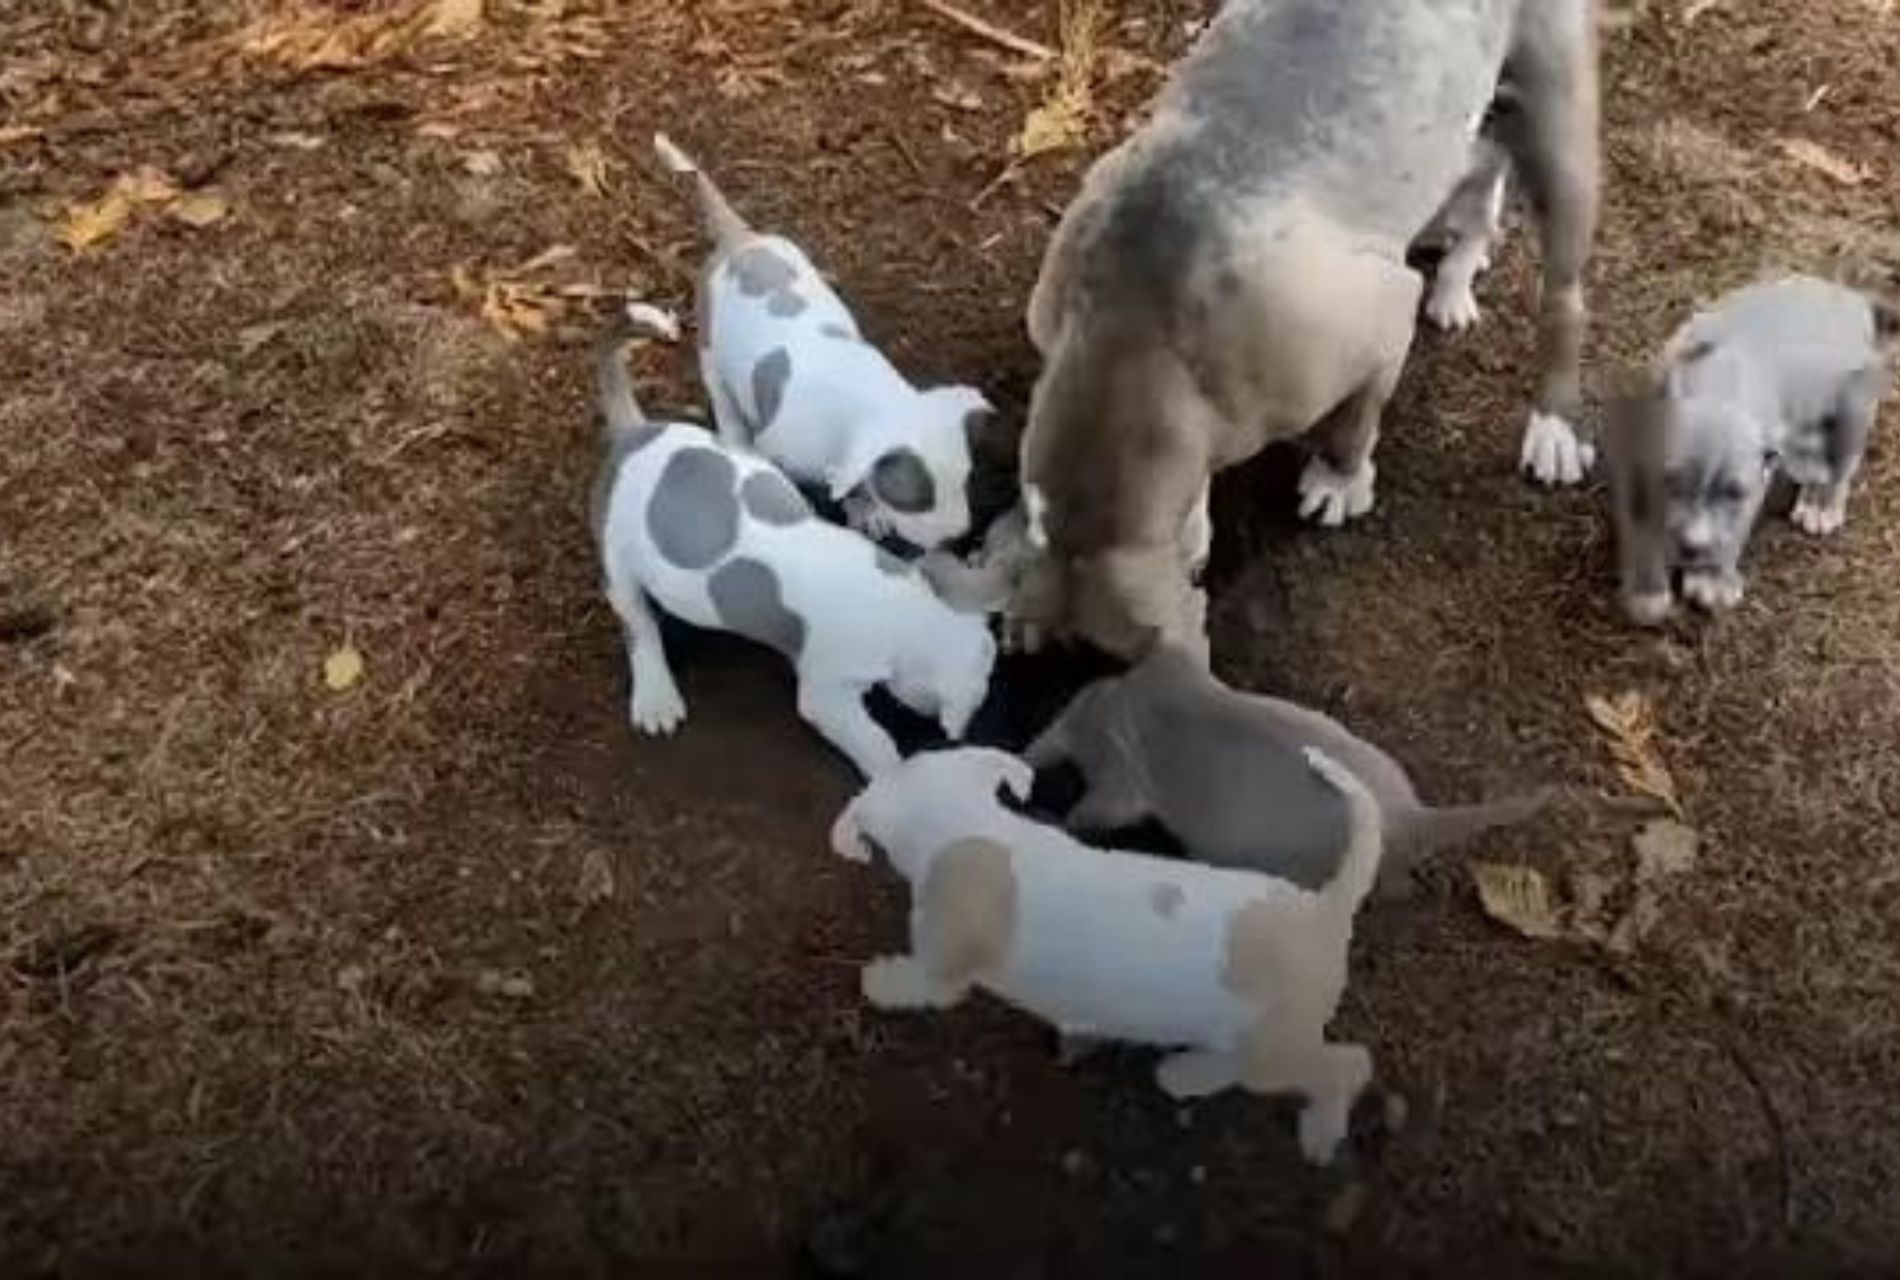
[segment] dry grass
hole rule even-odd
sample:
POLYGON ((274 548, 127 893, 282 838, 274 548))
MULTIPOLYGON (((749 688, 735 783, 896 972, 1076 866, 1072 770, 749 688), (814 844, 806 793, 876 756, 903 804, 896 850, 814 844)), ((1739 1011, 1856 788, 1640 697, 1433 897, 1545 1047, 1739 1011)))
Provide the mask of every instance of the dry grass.
MULTIPOLYGON (((867 0, 731 0, 705 5, 491 3, 470 40, 421 39, 367 67, 288 77, 253 60, 191 70, 256 15, 227 5, 16 7, 0 17, 0 119, 38 131, 0 148, 0 751, 8 764, 0 843, 0 1273, 261 1267, 277 1272, 622 1272, 651 1257, 776 1259, 838 1205, 882 1210, 881 1273, 962 1275, 1035 1255, 1075 1269, 1534 1270, 1569 1263, 1648 1271, 1749 1260, 1866 1270, 1898 1255, 1889 1174, 1900 1154, 1884 1103, 1900 1088, 1900 879, 1888 837, 1899 796, 1899 464, 1884 446, 1836 546, 1769 529, 1752 557, 1752 602, 1721 625, 1638 639, 1615 620, 1597 497, 1532 493, 1509 477, 1531 365, 1523 236, 1481 289, 1491 311, 1476 337, 1422 340, 1381 449, 1381 508, 1363 529, 1326 537, 1290 530, 1267 471, 1227 485, 1215 648, 1236 677, 1327 706, 1404 758, 1433 799, 1500 793, 1542 780, 1614 781, 1577 708, 1585 694, 1640 688, 1654 699, 1675 781, 1705 843, 1633 957, 1527 942, 1488 926, 1456 865, 1434 871, 1415 905, 1366 917, 1342 1033, 1371 1043, 1412 1118, 1324 1180, 1297 1167, 1278 1116, 1230 1098, 1183 1115, 1155 1099, 1135 1054, 1061 1073, 1031 1026, 986 1006, 916 1023, 872 1018, 858 1005, 853 964, 902 928, 893 897, 821 848, 844 777, 799 728, 782 672, 731 644, 681 638, 692 725, 677 742, 628 741, 618 641, 600 605, 580 510, 591 463, 584 285, 682 303, 699 236, 675 190, 646 176, 643 139, 660 126, 684 136, 760 224, 789 229, 829 266, 896 359, 925 380, 975 377, 1019 411, 1032 372, 1019 314, 1049 222, 1088 156, 1058 151, 973 208, 1022 121, 1012 69, 920 7, 867 0), (231 203, 213 227, 139 220, 81 259, 52 244, 46 219, 146 163, 231 203), (510 343, 481 319, 486 281, 565 243, 547 330, 510 343), (596 199, 569 172, 570 147, 596 141, 612 190, 596 199), (1344 1240, 1322 1229, 1343 1184, 1363 1184, 1364 1209, 1344 1240), (323 660, 346 643, 366 660, 359 683, 327 689, 323 660)), ((1695 303, 1779 260, 1891 270, 1894 29, 1856 0, 1812 6, 1794 26, 1766 0, 1729 0, 1682 27, 1674 6, 1652 4, 1607 38, 1610 193, 1594 288, 1596 375, 1648 352, 1695 303), (1776 137, 1803 136, 1877 171, 1848 188, 1777 155, 1776 137)), ((1474 856, 1538 867, 1555 886, 1625 867, 1627 831, 1608 820, 1501 835, 1474 856)), ((1184 8, 1126 5, 1072 66, 1175 54, 1184 8)), ((697 398, 678 354, 647 352, 637 372, 656 407, 697 398)), ((1097 124, 1132 109, 1135 85, 1083 75, 1097 124)), ((1061 30, 1064 10, 991 12, 1024 32, 1061 30)))

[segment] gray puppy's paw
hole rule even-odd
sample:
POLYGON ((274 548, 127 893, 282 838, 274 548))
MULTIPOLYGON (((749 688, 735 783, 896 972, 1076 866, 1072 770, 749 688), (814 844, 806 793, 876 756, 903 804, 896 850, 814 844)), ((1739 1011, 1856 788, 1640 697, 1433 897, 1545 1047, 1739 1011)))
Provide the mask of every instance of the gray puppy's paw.
POLYGON ((1744 595, 1744 582, 1739 574, 1731 570, 1685 574, 1683 581, 1683 596, 1691 603, 1711 613, 1728 611, 1739 605, 1744 595))
POLYGON ((1661 626, 1674 611, 1674 597, 1668 590, 1657 592, 1625 593, 1621 598, 1622 607, 1629 620, 1637 626, 1648 627, 1661 626))

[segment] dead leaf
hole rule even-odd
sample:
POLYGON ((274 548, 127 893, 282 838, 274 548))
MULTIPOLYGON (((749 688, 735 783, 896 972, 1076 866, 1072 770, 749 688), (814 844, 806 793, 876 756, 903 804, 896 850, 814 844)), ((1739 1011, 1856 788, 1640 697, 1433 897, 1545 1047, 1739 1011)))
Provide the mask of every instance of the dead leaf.
POLYGON ((1585 700, 1586 710, 1603 733, 1618 775, 1633 792, 1657 800, 1679 818, 1683 812, 1676 783, 1655 746, 1656 724, 1653 704, 1639 692, 1628 691, 1611 699, 1590 694, 1585 700))
POLYGON ((144 166, 132 173, 122 175, 115 180, 113 189, 135 202, 143 204, 165 204, 180 196, 180 188, 169 176, 151 166, 144 166))
POLYGON ((1606 949, 1615 954, 1629 956, 1661 920, 1660 905, 1652 888, 1640 885, 1627 912, 1617 924, 1604 944, 1606 949))
POLYGON ((1569 933, 1589 941, 1602 942, 1607 938, 1609 930, 1604 921, 1605 911, 1615 886, 1609 877, 1586 871, 1574 871, 1566 878, 1570 901, 1566 922, 1569 933))
POLYGON ((576 897, 582 906, 590 906, 613 899, 616 886, 610 861, 602 851, 596 848, 589 848, 582 855, 576 892, 576 897))
POLYGON ((55 232, 57 238, 75 253, 87 250, 115 236, 129 221, 135 206, 133 201, 121 192, 114 190, 96 203, 69 205, 55 232))
POLYGON ((1027 115, 1021 130, 1011 143, 1012 153, 1025 160, 1044 153, 1071 147, 1084 141, 1093 104, 1092 86, 1099 62, 1099 42, 1103 20, 1103 0, 1062 0, 1059 19, 1062 41, 1057 58, 1057 76, 1045 100, 1027 115))
POLYGON ((459 35, 469 33, 481 24, 484 16, 484 0, 436 0, 426 31, 432 35, 459 35))
POLYGON ((1543 940, 1556 939, 1562 935, 1547 882, 1542 873, 1531 867, 1488 863, 1473 863, 1469 867, 1483 907, 1488 915, 1527 937, 1543 940))
POLYGON ((183 196, 167 208, 167 215, 194 228, 205 228, 225 218, 229 212, 228 202, 218 195, 206 193, 194 193, 183 196))
POLYGON ((1835 182, 1845 186, 1858 186, 1869 178, 1871 172, 1865 165, 1858 163, 1809 140, 1785 137, 1778 140, 1779 149, 1790 159, 1822 174, 1835 182))
POLYGON ((953 81, 933 87, 931 95, 934 101, 958 110, 975 113, 984 110, 984 103, 979 94, 960 82, 953 81))
POLYGON ((512 276, 522 276, 534 274, 547 269, 561 262, 577 256, 578 250, 574 245, 555 244, 508 272, 512 276))
POLYGON ((0 147, 40 138, 44 136, 44 130, 36 126, 24 125, 0 126, 0 147))
POLYGON ((1700 847, 1700 835, 1693 828, 1672 819, 1659 819, 1646 824, 1632 837, 1632 846, 1637 855, 1636 881, 1640 886, 1660 879, 1686 873, 1693 868, 1700 847))
POLYGON ((492 176, 502 169, 502 161, 500 155, 492 149, 483 149, 468 153, 462 159, 463 168, 472 175, 480 177, 492 176))
POLYGON ((364 675, 365 663, 362 653, 352 645, 346 644, 328 655, 323 664, 323 679, 327 688, 334 692, 344 692, 358 684, 364 675))
POLYGON ((569 146, 566 152, 566 166, 587 193, 595 197, 603 197, 607 194, 609 183, 607 158, 597 143, 589 142, 569 146))

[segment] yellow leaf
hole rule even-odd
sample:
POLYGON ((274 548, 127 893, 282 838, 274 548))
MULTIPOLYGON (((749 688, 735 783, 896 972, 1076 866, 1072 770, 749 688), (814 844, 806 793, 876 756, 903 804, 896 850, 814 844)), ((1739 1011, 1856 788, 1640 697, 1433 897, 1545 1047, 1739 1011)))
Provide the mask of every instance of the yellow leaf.
POLYGON ((1470 871, 1486 914, 1527 937, 1546 940, 1561 937, 1561 931, 1547 882, 1539 871, 1529 867, 1486 863, 1472 863, 1470 871))
POLYGON ((1029 113, 1019 134, 1011 142, 1012 151, 1021 159, 1077 145, 1085 139, 1092 103, 1092 85, 1100 59, 1099 39, 1104 17, 1103 0, 1062 0, 1060 7, 1061 48, 1058 55, 1056 80, 1044 102, 1029 113))
POLYGON ((149 166, 145 166, 132 173, 122 175, 114 181, 113 190, 132 201, 143 204, 164 204, 176 199, 180 193, 177 184, 162 172, 149 166))
POLYGON ((566 153, 566 164, 569 171, 588 194, 597 197, 604 197, 607 193, 609 183, 606 157, 597 144, 590 142, 570 146, 566 153))
POLYGON ((205 228, 225 218, 229 212, 229 204, 220 196, 209 194, 190 194, 182 197, 168 208, 167 212, 169 216, 194 228, 205 228))
POLYGON ((96 203, 68 206, 66 215, 56 231, 57 238, 74 252, 84 251, 116 235, 129 221, 134 203, 123 194, 115 190, 96 203))
POLYGON ((1652 798, 1680 817, 1683 811, 1676 783, 1655 746, 1656 723, 1653 705, 1639 693, 1630 691, 1611 699, 1590 695, 1585 698, 1586 710, 1603 734, 1613 763, 1620 778, 1634 793, 1652 798))
POLYGON ((329 689, 336 692, 346 691, 358 684, 364 675, 365 665, 363 654, 353 646, 346 644, 330 654, 323 663, 323 681, 329 689))
POLYGON ((1846 158, 1812 141, 1795 138, 1783 138, 1778 141, 1779 149, 1790 159, 1806 167, 1817 171, 1839 184, 1847 186, 1858 186, 1870 176, 1866 166, 1846 158))
POLYGON ((464 34, 471 31, 481 24, 484 14, 484 0, 435 0, 427 32, 434 35, 449 35, 464 34))

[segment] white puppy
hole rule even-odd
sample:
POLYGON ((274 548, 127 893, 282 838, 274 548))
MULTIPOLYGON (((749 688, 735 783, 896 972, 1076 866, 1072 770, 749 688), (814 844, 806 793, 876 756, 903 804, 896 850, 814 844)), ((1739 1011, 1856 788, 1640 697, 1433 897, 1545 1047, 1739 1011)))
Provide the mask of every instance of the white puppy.
POLYGON ((632 677, 631 720, 642 733, 670 733, 686 715, 649 600, 690 623, 743 635, 781 651, 797 668, 799 713, 868 776, 897 765, 899 751, 864 707, 863 696, 873 684, 886 684, 900 701, 921 714, 935 716, 952 738, 959 738, 987 691, 996 646, 982 618, 958 613, 940 601, 916 571, 860 535, 816 519, 802 496, 773 466, 750 452, 728 448, 697 426, 646 421, 636 404, 621 354, 630 330, 611 335, 599 354, 599 391, 607 425, 606 454, 591 506, 609 600, 623 624, 632 677))
POLYGON ((661 134, 654 142, 663 164, 676 173, 693 175, 713 251, 698 286, 698 323, 702 373, 722 439, 731 445, 755 447, 801 483, 825 486, 833 500, 844 502, 852 524, 877 536, 891 533, 924 550, 961 536, 969 528, 970 433, 993 408, 981 393, 965 385, 918 390, 862 337, 852 313, 792 241, 752 230, 687 154, 661 134))
POLYGON ((967 748, 918 755, 872 782, 835 822, 831 845, 842 856, 865 861, 879 847, 912 887, 911 952, 870 962, 861 973, 868 1001, 886 1009, 943 1008, 957 1003, 976 985, 1053 1024, 1067 1038, 1120 1040, 1179 1049, 1158 1064, 1157 1084, 1176 1099, 1207 1095, 1237 1084, 1262 1093, 1297 1092, 1307 1100, 1299 1121, 1300 1148, 1314 1162, 1328 1162, 1347 1133, 1351 1105, 1371 1076, 1371 1056, 1363 1046, 1327 1043, 1323 1033, 1344 990, 1354 914, 1377 874, 1382 848, 1378 803, 1352 773, 1317 751, 1306 753, 1313 769, 1345 798, 1350 818, 1350 844, 1332 880, 1313 890, 1262 874, 1085 846, 1053 827, 1023 818, 998 802, 999 785, 1024 798, 1034 778, 1026 762, 998 750, 967 748))

